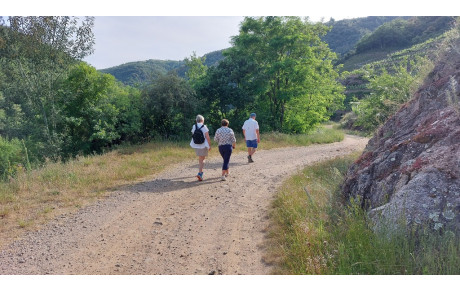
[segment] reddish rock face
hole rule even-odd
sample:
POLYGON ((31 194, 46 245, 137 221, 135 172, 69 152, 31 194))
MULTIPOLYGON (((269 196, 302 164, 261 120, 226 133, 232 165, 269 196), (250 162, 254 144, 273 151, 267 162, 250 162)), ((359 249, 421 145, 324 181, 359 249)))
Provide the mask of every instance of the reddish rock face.
POLYGON ((347 197, 359 197, 363 207, 367 208, 370 215, 378 225, 384 222, 394 225, 404 217, 407 223, 428 225, 431 229, 450 229, 460 233, 460 87, 460 39, 451 41, 449 48, 411 100, 383 125, 369 142, 363 154, 350 168, 342 189, 347 197))

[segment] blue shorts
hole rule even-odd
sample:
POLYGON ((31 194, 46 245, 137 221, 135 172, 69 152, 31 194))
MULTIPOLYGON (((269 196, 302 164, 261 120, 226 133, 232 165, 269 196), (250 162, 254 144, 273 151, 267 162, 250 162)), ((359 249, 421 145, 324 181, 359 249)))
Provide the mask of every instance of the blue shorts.
POLYGON ((246 140, 246 143, 247 147, 256 148, 257 148, 257 140, 246 140))

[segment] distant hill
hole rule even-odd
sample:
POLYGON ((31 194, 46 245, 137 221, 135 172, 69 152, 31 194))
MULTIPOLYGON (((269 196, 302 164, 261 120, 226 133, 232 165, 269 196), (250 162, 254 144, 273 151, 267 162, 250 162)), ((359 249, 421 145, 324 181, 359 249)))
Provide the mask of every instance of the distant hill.
POLYGON ((331 18, 332 19, 324 24, 333 28, 323 37, 323 41, 327 42, 332 51, 333 51, 340 55, 344 55, 349 52, 355 49, 356 44, 364 37, 370 34, 383 24, 398 18, 404 19, 410 17, 386 16, 371 16, 363 18, 345 19, 337 21, 331 18))
POLYGON ((138 83, 142 83, 147 80, 154 78, 159 75, 167 73, 169 71, 178 69, 182 64, 183 66, 183 61, 161 60, 148 60, 146 61, 142 61, 126 63, 121 65, 100 70, 101 72, 106 73, 113 75, 116 79, 127 85, 134 85, 138 83))
POLYGON ((343 65, 343 70, 351 71, 359 68, 366 64, 384 60, 394 53, 428 41, 436 38, 452 28, 452 26, 455 21, 455 17, 441 16, 417 16, 408 18, 397 18, 380 26, 372 33, 364 37, 356 44, 356 48, 345 55, 338 61, 343 65))
MULTIPOLYGON (((145 81, 156 78, 158 75, 165 74, 171 71, 175 71, 180 77, 184 77, 187 70, 187 68, 184 61, 164 60, 155 60, 151 59, 151 60, 142 61, 126 63, 121 65, 100 70, 100 72, 111 74, 118 80, 127 85, 133 86, 144 83, 145 81)), ((222 50, 218 50, 204 55, 206 58, 204 64, 208 66, 215 66, 219 61, 223 59, 222 50)))
POLYGON ((407 20, 401 19, 396 19, 390 22, 384 24, 375 30, 372 34, 365 37, 358 42, 355 52, 360 53, 372 50, 381 49, 390 49, 394 48, 399 49, 406 48, 416 44, 424 42, 429 39, 436 37, 448 30, 452 28, 455 17, 441 16, 417 16, 407 20))

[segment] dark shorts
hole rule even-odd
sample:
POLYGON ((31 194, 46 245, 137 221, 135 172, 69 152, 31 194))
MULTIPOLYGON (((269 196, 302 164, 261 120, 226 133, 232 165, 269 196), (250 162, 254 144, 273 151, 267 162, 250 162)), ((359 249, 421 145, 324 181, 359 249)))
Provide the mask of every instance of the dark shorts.
POLYGON ((257 148, 257 140, 246 140, 246 143, 247 147, 257 148))

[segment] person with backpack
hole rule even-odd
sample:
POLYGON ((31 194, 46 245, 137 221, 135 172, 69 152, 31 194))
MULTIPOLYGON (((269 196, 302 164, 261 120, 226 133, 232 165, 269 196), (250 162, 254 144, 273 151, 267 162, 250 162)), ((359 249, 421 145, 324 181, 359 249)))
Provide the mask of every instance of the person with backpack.
POLYGON ((195 149, 196 154, 199 160, 199 171, 196 177, 199 181, 203 181, 203 173, 204 161, 208 154, 211 149, 211 141, 209 136, 209 132, 208 128, 204 124, 204 117, 201 115, 196 115, 196 122, 192 128, 192 139, 190 143, 190 146, 195 149))
POLYGON ((223 119, 221 122, 222 127, 216 131, 214 139, 218 144, 219 151, 223 159, 222 176, 220 180, 225 181, 227 176, 229 175, 229 163, 232 151, 236 146, 236 139, 234 133, 232 129, 228 127, 229 123, 228 119, 223 119))

